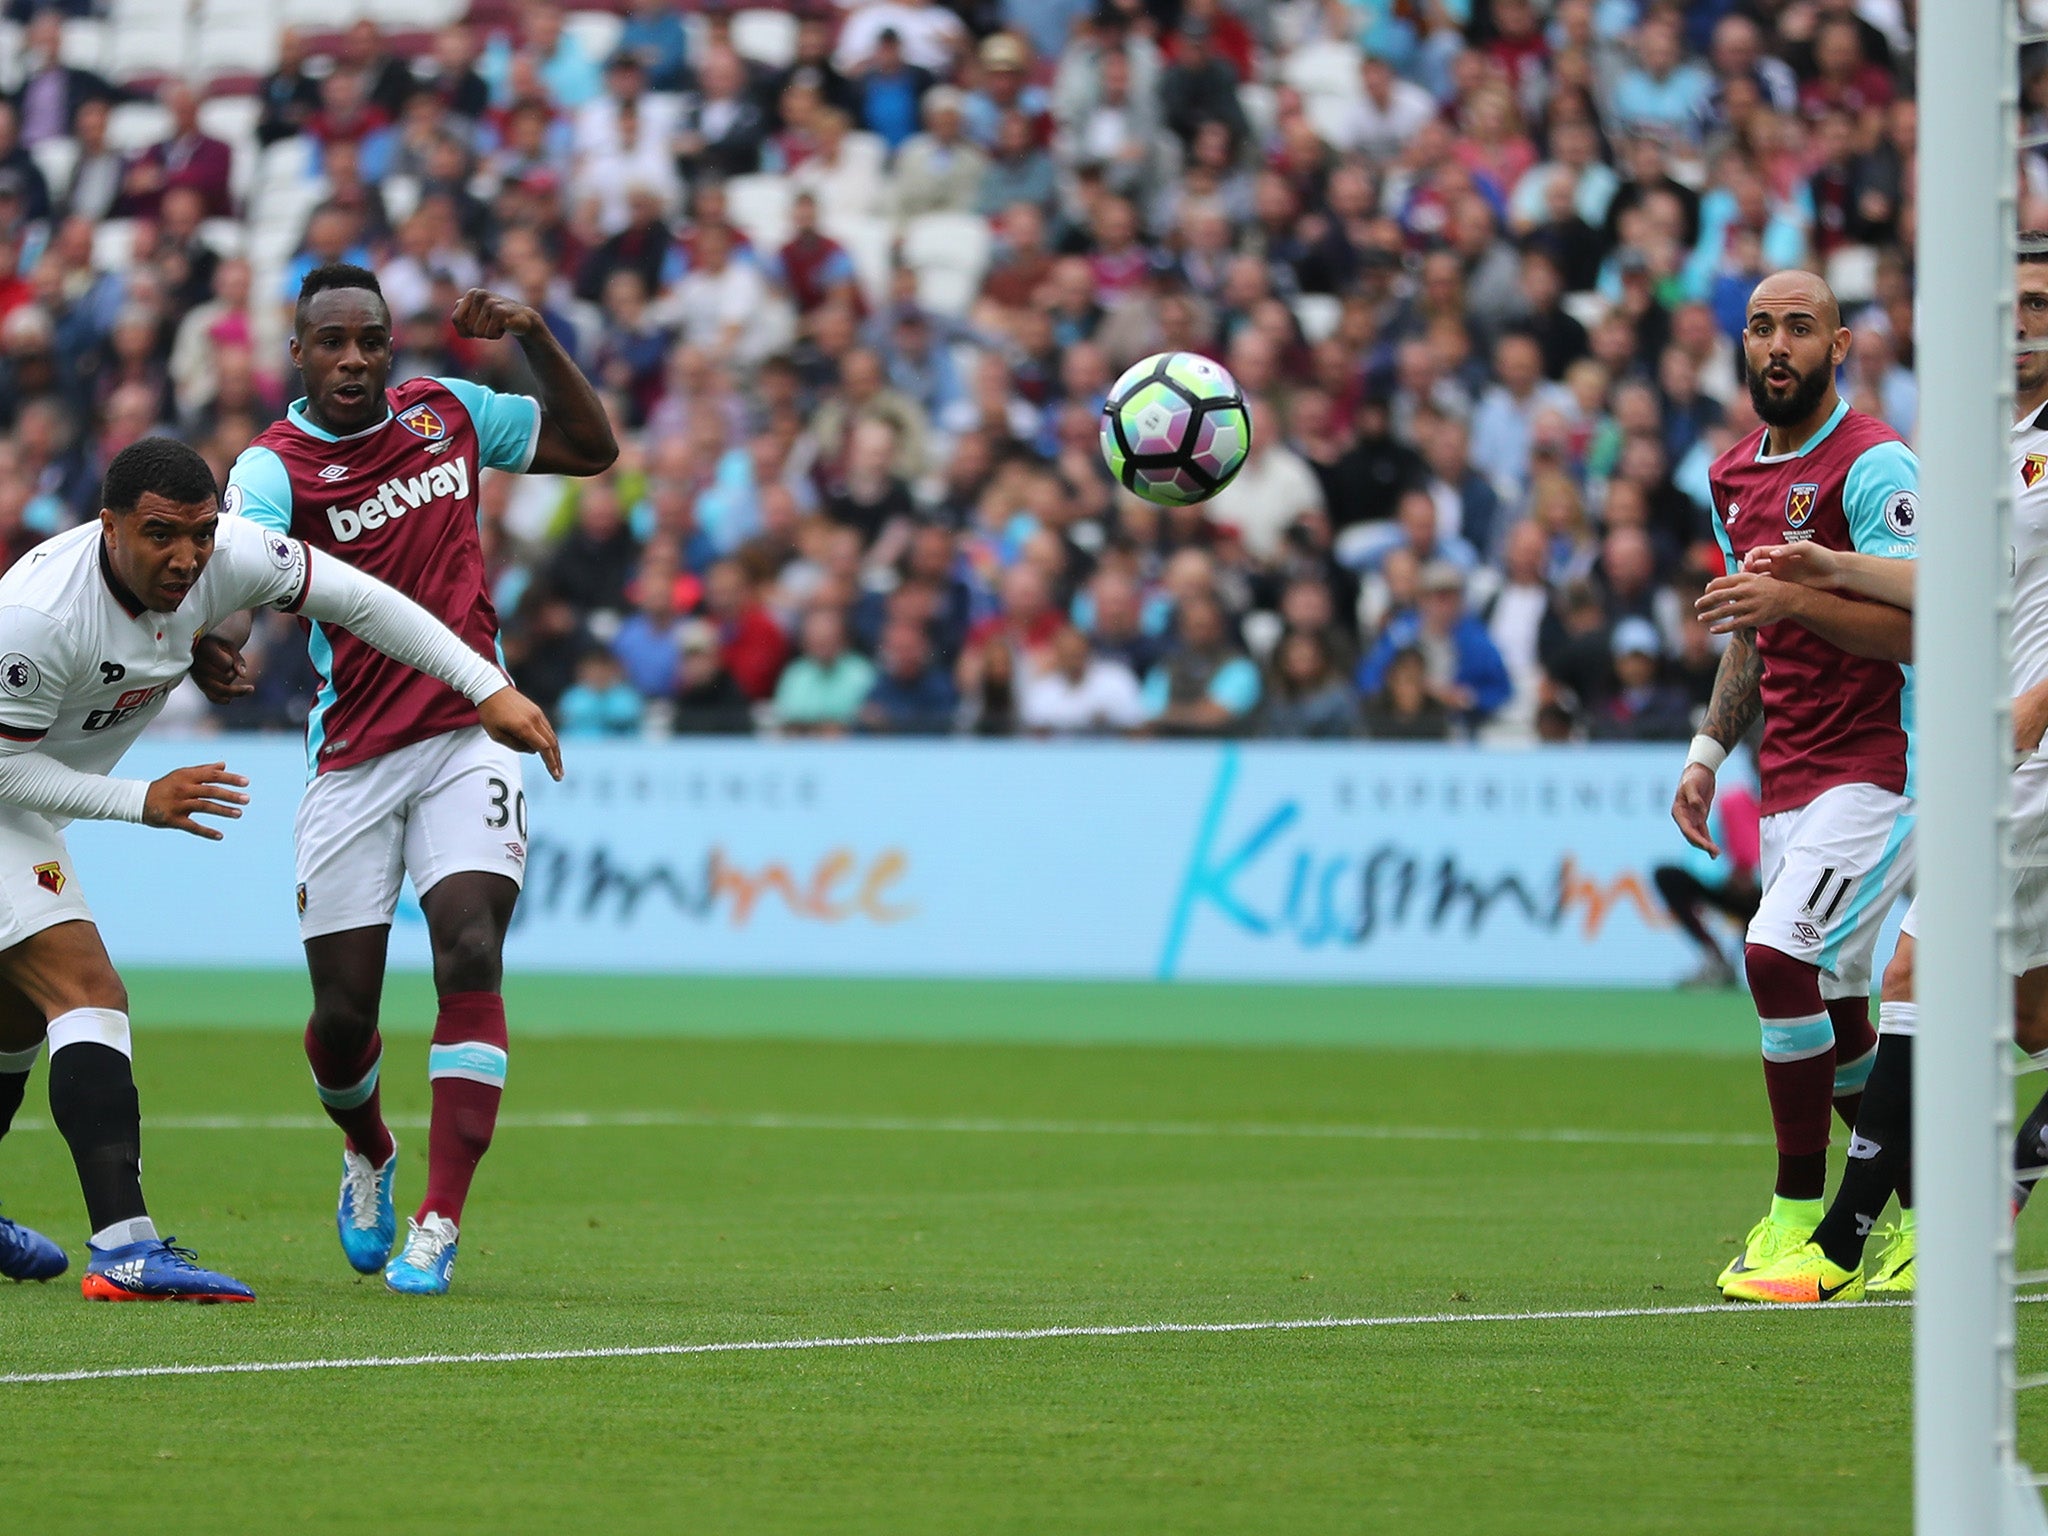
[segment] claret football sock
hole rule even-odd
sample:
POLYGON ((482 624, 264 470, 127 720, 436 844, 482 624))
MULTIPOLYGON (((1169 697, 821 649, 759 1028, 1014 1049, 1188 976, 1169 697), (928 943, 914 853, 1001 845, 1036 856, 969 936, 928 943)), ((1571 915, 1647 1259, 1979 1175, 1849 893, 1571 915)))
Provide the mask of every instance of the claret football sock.
POLYGON ((1885 1033, 1865 1092, 1861 1113, 1852 1134, 1840 1190, 1813 1236, 1831 1261, 1845 1268, 1860 1267, 1866 1243, 1886 1205, 1899 1186, 1899 1173, 1910 1168, 1911 1143, 1913 1035, 1885 1033))
POLYGON ((1745 948, 1746 969, 1761 1028, 1763 1064, 1778 1153, 1777 1195, 1788 1200, 1819 1200, 1825 1191, 1826 1157, 1836 1077, 1836 1027, 1820 997, 1818 968, 1767 946, 1752 944, 1745 948))
POLYGON ((1834 1109, 1845 1127, 1854 1130, 1862 1092, 1875 1063, 1878 1038, 1869 1018, 1869 999, 1863 996, 1827 999, 1825 1006, 1835 1031, 1836 1065, 1834 1087, 1834 1109))
POLYGON ((426 1191, 415 1218, 422 1221, 431 1213, 459 1226, 474 1171, 490 1144, 506 1077, 507 1032, 503 998, 494 992, 449 993, 441 998, 429 1059, 432 1102, 426 1191))
POLYGON ((381 1033, 373 1031, 367 1044, 358 1053, 333 1052, 322 1043, 309 1022, 303 1044, 320 1100, 330 1119, 344 1132, 350 1149, 381 1168, 391 1157, 395 1145, 381 1114, 380 1070, 382 1050, 381 1033))
POLYGON ((140 1185, 140 1115, 129 1055, 129 1029, 127 1015, 110 1009, 78 1009, 52 1020, 47 1034, 50 1046, 49 1098, 54 1121, 70 1148, 94 1232, 148 1216, 140 1185))
POLYGON ((31 1070, 40 1050, 40 1041, 36 1046, 17 1052, 0 1052, 0 1138, 5 1136, 23 1100, 31 1070))

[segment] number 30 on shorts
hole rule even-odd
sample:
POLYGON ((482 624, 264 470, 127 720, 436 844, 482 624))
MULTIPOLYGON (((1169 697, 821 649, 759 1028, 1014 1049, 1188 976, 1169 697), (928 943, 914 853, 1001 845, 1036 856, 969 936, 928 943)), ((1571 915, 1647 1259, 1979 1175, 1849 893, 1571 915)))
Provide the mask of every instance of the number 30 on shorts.
POLYGON ((528 835, 527 801, 523 790, 515 791, 504 779, 493 776, 486 781, 491 794, 489 814, 485 816, 485 825, 492 829, 501 829, 516 821, 517 834, 523 841, 528 835))

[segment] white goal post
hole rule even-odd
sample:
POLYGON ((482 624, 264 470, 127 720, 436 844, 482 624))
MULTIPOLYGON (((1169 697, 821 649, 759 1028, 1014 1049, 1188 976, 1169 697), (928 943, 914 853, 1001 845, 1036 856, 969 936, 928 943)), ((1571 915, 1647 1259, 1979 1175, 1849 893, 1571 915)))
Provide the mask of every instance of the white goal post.
POLYGON ((1918 434, 1923 509, 1916 631, 1920 932, 1914 1126, 1919 1288, 1914 1324, 1915 1530, 1921 1536, 2048 1536, 2038 1492, 2015 1446, 2015 1281, 2008 1199, 2012 1106, 2011 996, 1999 949, 2007 911, 2001 834, 2010 757, 2007 627, 2016 173, 2018 0, 1922 0, 1918 40, 1918 188, 1916 366, 1921 387, 1918 434))

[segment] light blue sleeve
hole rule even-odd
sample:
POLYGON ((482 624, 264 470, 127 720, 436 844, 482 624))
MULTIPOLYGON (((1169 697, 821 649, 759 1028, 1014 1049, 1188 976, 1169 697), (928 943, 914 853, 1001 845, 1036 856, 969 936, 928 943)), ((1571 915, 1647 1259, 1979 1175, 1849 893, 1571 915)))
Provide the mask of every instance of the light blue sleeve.
POLYGON ((541 426, 541 412, 538 402, 529 396, 500 393, 472 381, 456 378, 439 378, 435 381, 456 395, 472 418, 480 442, 480 462, 483 467, 525 472, 532 462, 541 426))
POLYGON ((1917 558, 1918 468, 1916 455, 1900 441, 1886 441, 1864 451, 1851 466, 1845 478, 1843 500, 1854 549, 1880 558, 1911 559, 1917 558))
POLYGON ((1237 715, 1247 714, 1257 705, 1262 690, 1257 666, 1248 659, 1240 657, 1227 662, 1211 680, 1207 692, 1208 699, 1237 715))
POLYGON ((275 532, 290 534, 293 520, 293 498, 288 473, 280 458, 271 448, 253 445, 241 454, 232 467, 222 509, 225 514, 243 517, 275 532))
POLYGON ((1736 574, 1740 567, 1727 532, 1726 523, 1718 508, 1712 504, 1712 493, 1710 484, 1708 513, 1716 541, 1722 551, 1729 575, 1736 574))

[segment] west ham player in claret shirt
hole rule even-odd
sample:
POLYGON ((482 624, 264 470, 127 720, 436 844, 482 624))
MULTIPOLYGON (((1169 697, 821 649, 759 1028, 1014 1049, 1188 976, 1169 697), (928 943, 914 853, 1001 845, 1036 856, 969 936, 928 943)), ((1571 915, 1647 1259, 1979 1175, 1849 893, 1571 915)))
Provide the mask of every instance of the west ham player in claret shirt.
POLYGON ((1719 1278, 1723 1293, 1807 1243, 1822 1216, 1831 1104, 1851 1126, 1877 1054, 1868 1001, 1874 947, 1884 916, 1912 877, 1910 613, 1895 607, 1743 570, 1750 549, 1805 541, 1893 560, 1915 558, 1918 514, 1917 460, 1889 426, 1846 405, 1834 382, 1852 341, 1828 285, 1807 272, 1783 272, 1763 280, 1750 298, 1743 341, 1749 392, 1764 427, 1726 451, 1709 471, 1715 526, 1730 572, 1710 585, 1699 611, 1730 640, 1675 798, 1672 815, 1690 842, 1714 852, 1707 825, 1719 763, 1761 714, 1762 901, 1746 932, 1746 970, 1761 1029, 1764 1072, 1779 1157, 1773 1204, 1719 1278))
MULTIPOLYGON (((448 1287, 466 1195, 492 1134, 506 1073, 507 1031, 501 988, 503 946, 523 877, 528 822, 517 757, 479 731, 475 707, 443 684, 316 623, 309 626, 309 652, 324 681, 307 726, 311 777, 296 822, 297 905, 315 1000, 304 1043, 320 1100, 346 1138, 337 1227, 349 1263, 403 1293, 442 1294, 448 1287), (397 1145, 381 1116, 379 1007, 390 925, 405 874, 418 891, 430 938, 439 1009, 427 1065, 433 1094, 425 1189, 402 1248, 394 1257, 397 1145)), ((499 393, 463 379, 418 378, 391 389, 392 319, 373 273, 341 263, 313 270, 301 286, 290 350, 308 391, 235 462, 225 509, 339 556, 417 600, 486 657, 495 657, 498 630, 477 529, 478 480, 483 469, 594 476, 616 461, 617 447, 601 401, 534 309, 478 289, 465 294, 451 315, 460 336, 516 339, 539 381, 541 399, 499 393)), ((212 656, 215 691, 234 692, 239 655, 212 656)))

